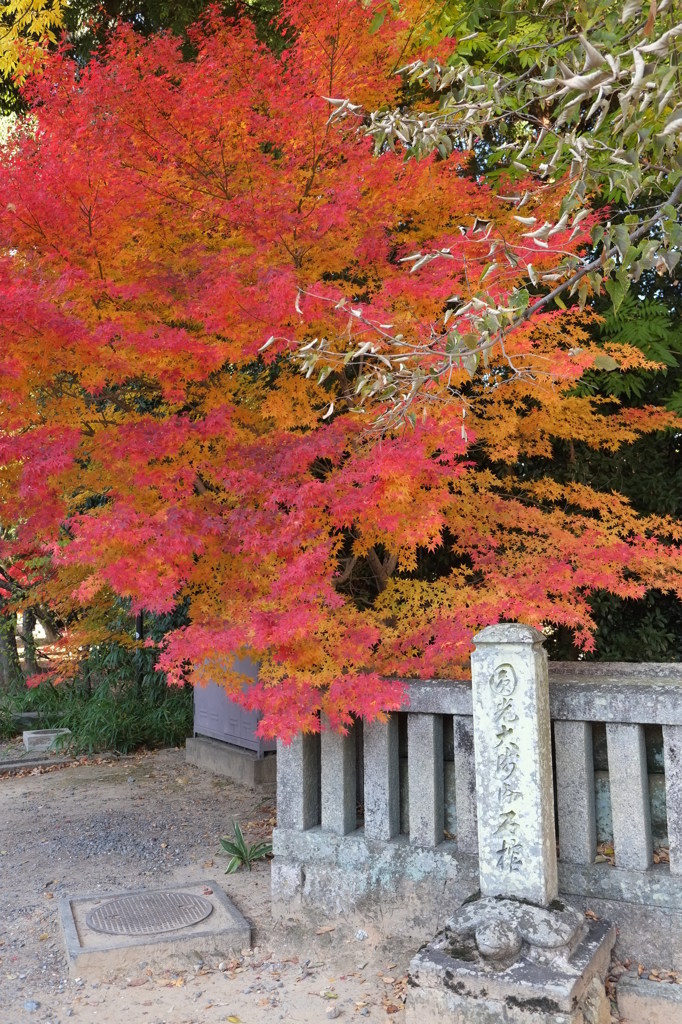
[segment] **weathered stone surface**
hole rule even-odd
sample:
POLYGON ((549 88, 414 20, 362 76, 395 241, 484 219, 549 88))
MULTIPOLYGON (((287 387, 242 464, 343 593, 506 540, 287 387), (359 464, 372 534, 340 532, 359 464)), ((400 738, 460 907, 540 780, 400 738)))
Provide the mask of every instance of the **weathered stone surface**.
POLYGON ((670 855, 670 872, 674 875, 682 874, 682 726, 663 726, 663 732, 668 836, 670 855))
MULTIPOLYGON (((550 704, 552 719, 599 722, 617 721, 621 722, 682 725, 682 672, 679 665, 669 663, 657 664, 549 662, 550 704)), ((456 680, 405 680, 408 697, 406 708, 413 712, 460 715, 472 715, 471 687, 467 682, 456 680)))
POLYGON ((365 820, 365 835, 370 839, 389 840, 398 835, 400 830, 400 790, 398 720, 396 715, 391 715, 386 722, 375 721, 364 726, 364 769, 365 787, 364 798, 365 820))
POLYGON ((626 1021, 636 1024, 682 1024, 682 986, 678 984, 670 984, 639 978, 636 971, 625 973, 620 979, 617 986, 617 1002, 620 1015, 626 1021))
POLYGON ((618 867, 645 870, 653 863, 653 850, 644 731, 641 725, 608 723, 607 728, 607 739, 609 763, 609 776, 616 862, 618 867))
POLYGON ((530 627, 513 624, 500 624, 486 628, 474 638, 476 648, 471 657, 472 671, 478 829, 479 869, 482 894, 518 896, 540 904, 548 904, 558 893, 554 820, 551 743, 546 654, 542 646, 543 635, 530 627))
POLYGON ((597 838, 595 804, 595 784, 591 724, 586 722, 568 722, 556 721, 554 726, 557 804, 559 831, 559 845, 561 860, 576 863, 593 863, 596 853, 597 838))
MULTIPOLYGON (((655 847, 668 846, 668 825, 665 775, 659 774, 648 774, 648 786, 652 837, 655 847)), ((595 772, 594 786, 597 842, 613 843, 614 836, 613 829, 609 773, 605 771, 595 772)))
POLYGON ((499 955, 509 955, 512 946, 511 937, 517 935, 516 950, 524 942, 529 948, 529 956, 536 950, 561 950, 564 956, 570 956, 586 931, 583 915, 557 899, 550 909, 532 905, 523 900, 483 897, 461 907, 447 923, 447 930, 463 940, 474 934, 479 951, 486 956, 478 941, 480 933, 485 936, 485 943, 493 948, 499 940, 499 955), (501 951, 506 944, 507 954, 501 951))
POLYGON ((496 919, 482 924, 475 930, 475 942, 479 952, 485 959, 513 959, 521 951, 522 939, 514 923, 503 919, 496 919))
POLYGON ((435 847, 444 841, 444 778, 443 755, 443 725, 441 716, 424 714, 409 714, 408 719, 408 778, 409 800, 409 832, 410 842, 417 846, 435 847))
MULTIPOLYGON (((645 964, 654 964, 663 969, 682 972, 682 911, 662 906, 647 906, 643 894, 642 902, 638 903, 598 898, 592 895, 586 896, 570 895, 571 902, 583 909, 588 909, 602 919, 610 920, 617 924, 618 931, 615 949, 617 957, 622 961, 626 959, 645 964)), ((676 883, 679 889, 679 879, 675 878, 676 883)))
POLYGON ((357 823, 356 786, 356 741, 354 730, 350 729, 346 736, 329 730, 324 731, 321 736, 321 820, 322 828, 340 835, 345 835, 355 830, 357 823))
POLYGON ((476 805, 476 779, 475 774, 473 718, 469 716, 455 715, 453 728, 456 810, 456 832, 458 849, 466 853, 478 853, 478 839, 476 805))
POLYGON ((472 704, 471 685, 468 681, 446 680, 405 680, 409 696, 409 701, 405 707, 412 713, 439 714, 453 714, 472 715, 472 704))
MULTIPOLYGON (((454 762, 445 760, 443 765, 444 771, 444 822, 445 830, 452 836, 457 835, 457 819, 455 773, 455 767, 454 762)), ((407 835, 409 834, 409 802, 408 758, 400 758, 399 766, 400 780, 400 831, 407 835)))
POLYGON ((412 927, 416 937, 431 934, 444 925, 452 910, 475 892, 478 886, 476 858, 458 855, 455 842, 445 842, 436 849, 415 847, 402 835, 388 843, 370 840, 360 831, 343 838, 315 829, 303 832, 278 828, 273 831, 274 860, 272 867, 273 915, 278 916, 314 917, 320 913, 357 917, 360 923, 370 920, 380 921, 384 929, 412 927))
POLYGON ((630 902, 641 905, 643 909, 649 907, 667 908, 682 911, 682 891, 677 877, 671 875, 666 865, 655 865, 645 872, 632 869, 615 868, 606 863, 587 865, 574 865, 561 862, 559 866, 560 892, 567 896, 592 896, 596 899, 604 899, 626 904, 630 902))
POLYGON ((406 1010, 406 1024, 430 1024, 435 1021, 463 1024, 555 1024, 604 1024, 604 1008, 608 1006, 603 985, 616 930, 603 922, 591 922, 585 929, 585 934, 569 958, 556 958, 549 963, 536 961, 524 955, 502 968, 494 961, 472 954, 470 946, 448 928, 414 957, 411 963, 406 1010))
MULTIPOLYGON (((277 828, 274 834, 275 858, 272 865, 273 911, 276 917, 293 917, 314 921, 321 911, 355 917, 360 925, 367 919, 375 920, 388 935, 394 928, 413 927, 415 936, 433 935, 452 915, 454 908, 478 889, 477 857, 463 855, 455 842, 446 842, 434 850, 411 847, 405 835, 386 843, 370 840, 360 831, 344 839, 315 829, 304 832, 277 828)), ((671 876, 665 865, 655 866, 644 872, 614 868, 607 864, 577 865, 559 863, 560 895, 582 910, 590 908, 598 917, 616 922, 619 928, 617 950, 620 957, 682 971, 682 889, 677 876, 671 876)))
POLYGON ((280 741, 277 752, 277 793, 278 821, 282 827, 300 830, 305 830, 319 824, 320 818, 320 736, 315 734, 298 734, 288 747, 280 741))
POLYGON ((549 669, 551 714, 553 719, 579 721, 665 724, 682 725, 682 676, 679 665, 668 664, 664 665, 638 664, 634 665, 608 664, 550 663, 549 669))
POLYGON ((588 679, 604 679, 617 681, 642 680, 653 682, 661 680, 682 685, 682 664, 673 662, 656 663, 616 662, 600 662, 552 661, 550 665, 550 677, 574 678, 581 681, 588 679))

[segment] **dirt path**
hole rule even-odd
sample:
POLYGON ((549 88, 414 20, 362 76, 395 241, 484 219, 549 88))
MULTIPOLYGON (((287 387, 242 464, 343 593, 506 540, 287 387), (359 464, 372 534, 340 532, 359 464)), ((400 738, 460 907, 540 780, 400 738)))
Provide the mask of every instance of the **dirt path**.
POLYGON ((321 921, 318 935, 276 927, 271 920, 269 864, 261 863, 251 872, 224 875, 225 859, 217 853, 219 837, 231 831, 233 819, 240 822, 251 839, 268 837, 274 822, 274 789, 257 793, 185 764, 183 750, 166 750, 111 762, 82 764, 39 774, 0 777, 0 1024, 123 1024, 195 1024, 285 1022, 312 1024, 334 1018, 351 1021, 402 1021, 406 966, 417 944, 415 937, 398 937, 389 944, 334 922, 321 921), (164 967, 141 961, 135 972, 113 972, 97 982, 68 978, 57 912, 58 897, 177 884, 208 878, 216 879, 254 928, 254 948, 225 961, 194 964, 180 958, 164 967))

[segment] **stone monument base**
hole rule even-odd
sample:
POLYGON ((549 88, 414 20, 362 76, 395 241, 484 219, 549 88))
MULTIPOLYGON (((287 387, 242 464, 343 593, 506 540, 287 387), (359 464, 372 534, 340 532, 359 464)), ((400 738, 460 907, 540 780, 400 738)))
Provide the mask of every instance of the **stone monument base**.
POLYGON ((515 899, 488 897, 463 906, 438 936, 415 956, 410 965, 405 1024, 585 1024, 609 1024, 611 1018, 604 983, 615 938, 615 928, 606 921, 586 921, 578 912, 556 899, 547 909, 515 899))

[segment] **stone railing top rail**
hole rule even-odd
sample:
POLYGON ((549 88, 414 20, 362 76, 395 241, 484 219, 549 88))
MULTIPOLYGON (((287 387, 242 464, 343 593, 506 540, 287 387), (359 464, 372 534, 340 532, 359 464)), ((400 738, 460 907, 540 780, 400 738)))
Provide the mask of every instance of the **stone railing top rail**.
MULTIPOLYGON (((549 665, 551 715, 553 719, 671 725, 682 725, 682 663, 586 663, 554 662, 549 665)), ((462 680, 406 680, 409 696, 408 710, 414 713, 472 715, 471 684, 462 680)))

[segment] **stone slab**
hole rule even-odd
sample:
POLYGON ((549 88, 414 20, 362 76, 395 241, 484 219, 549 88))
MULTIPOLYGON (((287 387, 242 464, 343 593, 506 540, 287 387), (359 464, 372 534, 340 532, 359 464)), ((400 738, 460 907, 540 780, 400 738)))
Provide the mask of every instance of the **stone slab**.
POLYGON ((595 1009, 592 1024, 607 1024, 609 1018, 603 1016, 607 1005, 603 984, 615 938, 615 927, 605 922, 589 922, 586 935, 569 958, 548 963, 537 962, 523 955, 504 968, 474 957, 467 949, 451 944, 447 930, 417 953, 410 964, 406 1024, 430 1024, 439 1020, 457 1024, 584 1024, 585 1018, 582 1011, 586 1002, 595 1002, 595 1009))
POLYGON ((251 945, 251 927, 214 880, 165 887, 163 890, 138 890, 133 892, 99 893, 61 898, 59 908, 60 922, 66 949, 69 971, 77 976, 98 978, 114 970, 132 968, 141 960, 159 963, 169 963, 180 955, 195 957, 210 954, 222 955, 251 945), (199 923, 154 935, 133 936, 104 934, 88 927, 87 916, 108 901, 124 896, 146 895, 156 892, 179 892, 201 896, 212 904, 212 913, 199 923))
POLYGON ((657 967, 661 969, 682 972, 682 913, 668 908, 654 907, 634 903, 593 898, 572 896, 568 897, 573 905, 597 915, 599 919, 611 920, 617 925, 618 933, 614 952, 621 962, 628 959, 633 962, 657 967))
POLYGON ((559 862, 559 880, 561 893, 565 894, 628 902, 646 907, 661 907, 682 911, 682 887, 677 876, 671 875, 666 864, 653 865, 646 871, 616 868, 606 863, 579 865, 559 862))
POLYGON ((71 734, 70 729, 62 729, 27 730, 23 732, 23 742, 24 746, 27 751, 40 752, 56 749, 57 743, 60 737, 64 737, 71 734))
MULTIPOLYGON (((613 722, 682 725, 682 673, 678 664, 565 663, 549 662, 550 705, 552 718, 573 721, 613 722)), ((472 715, 471 684, 461 680, 403 680, 407 693, 404 709, 420 713, 472 715)))
POLYGON ((619 979, 616 990, 618 1010, 624 1024, 682 1024, 682 985, 652 981, 638 977, 636 972, 628 972, 619 979))
POLYGON ((302 832, 277 827, 273 832, 272 893, 272 911, 275 918, 319 919, 319 915, 340 915, 346 918, 377 921, 382 929, 413 928, 417 940, 443 926, 453 910, 478 889, 477 858, 458 855, 455 841, 443 842, 437 850, 415 847, 404 834, 387 843, 365 837, 363 829, 343 838, 317 828, 302 832))
POLYGON ((198 767, 219 775, 227 777, 251 788, 255 788, 274 784, 276 780, 277 762, 276 754, 272 753, 258 759, 254 752, 206 737, 189 737, 186 742, 186 761, 198 767))

